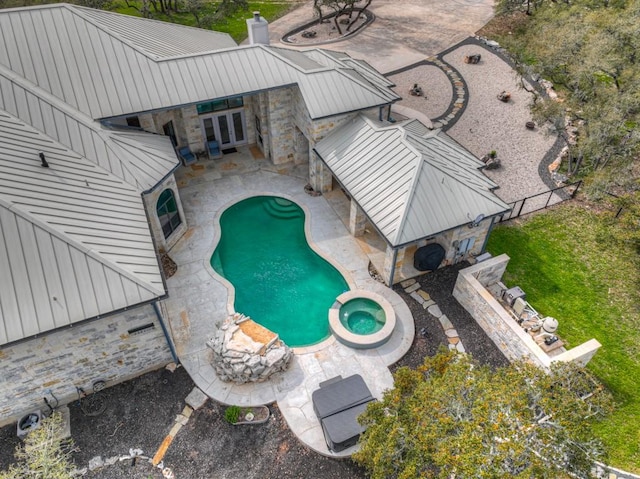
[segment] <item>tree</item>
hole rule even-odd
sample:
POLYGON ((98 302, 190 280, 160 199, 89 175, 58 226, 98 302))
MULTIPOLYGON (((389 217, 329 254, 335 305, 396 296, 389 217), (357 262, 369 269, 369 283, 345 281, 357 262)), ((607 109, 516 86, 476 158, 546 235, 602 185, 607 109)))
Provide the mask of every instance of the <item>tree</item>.
POLYGON ((416 371, 401 367, 395 375, 395 389, 386 392, 382 401, 371 404, 359 420, 368 427, 361 439, 361 448, 353 458, 366 467, 373 479, 458 478, 556 478, 568 473, 581 478, 590 477, 593 462, 604 458, 601 444, 588 433, 590 423, 611 409, 611 397, 585 370, 569 364, 557 364, 549 373, 528 364, 520 363, 494 370, 474 362, 470 356, 447 352, 442 352, 426 360, 416 371))
POLYGON ((11 466, 8 471, 0 472, 0 479, 24 479, 28 478, 47 479, 72 479, 74 467, 70 458, 71 441, 62 438, 63 420, 61 413, 55 413, 41 421, 40 427, 31 431, 25 438, 23 445, 18 446, 15 455, 18 463, 11 466))

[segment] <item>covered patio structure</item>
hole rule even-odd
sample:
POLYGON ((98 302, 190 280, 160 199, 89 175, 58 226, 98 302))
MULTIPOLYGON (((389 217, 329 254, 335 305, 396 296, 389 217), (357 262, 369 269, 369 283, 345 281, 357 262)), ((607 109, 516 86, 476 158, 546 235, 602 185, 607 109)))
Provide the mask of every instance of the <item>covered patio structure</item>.
POLYGON ((432 269, 457 262, 482 253, 495 218, 509 211, 509 207, 492 192, 499 187, 482 173, 483 163, 445 134, 430 130, 415 119, 399 124, 383 123, 363 115, 359 115, 340 129, 331 133, 317 144, 310 162, 310 178, 312 187, 333 200, 333 205, 343 202, 342 217, 346 216, 345 201, 333 192, 337 187, 342 190, 349 204, 347 226, 353 236, 366 239, 371 252, 368 257, 386 284, 390 285, 425 272, 422 266, 416 264, 416 250, 435 243, 441 247, 441 258, 432 269))

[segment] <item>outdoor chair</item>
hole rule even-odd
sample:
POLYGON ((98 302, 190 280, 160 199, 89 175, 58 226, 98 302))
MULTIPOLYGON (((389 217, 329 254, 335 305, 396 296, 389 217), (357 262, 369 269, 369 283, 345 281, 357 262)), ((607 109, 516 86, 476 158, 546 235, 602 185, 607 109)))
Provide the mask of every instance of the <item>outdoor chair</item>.
POLYGON ((219 145, 217 141, 213 140, 214 141, 208 141, 207 144, 207 150, 209 158, 212 159, 221 158, 222 156, 219 145))
POLYGON ((185 166, 189 165, 197 161, 196 157, 187 145, 178 149, 178 155, 185 166))

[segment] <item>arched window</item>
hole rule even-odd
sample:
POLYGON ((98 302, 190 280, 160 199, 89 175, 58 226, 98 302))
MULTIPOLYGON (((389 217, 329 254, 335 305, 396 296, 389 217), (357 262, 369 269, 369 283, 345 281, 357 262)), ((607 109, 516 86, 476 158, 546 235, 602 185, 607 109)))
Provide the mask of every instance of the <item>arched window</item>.
POLYGON ((169 237, 177 228, 181 223, 181 219, 178 210, 174 195, 171 189, 166 189, 161 194, 158 200, 156 210, 157 208, 157 214, 161 224, 165 239, 169 237))

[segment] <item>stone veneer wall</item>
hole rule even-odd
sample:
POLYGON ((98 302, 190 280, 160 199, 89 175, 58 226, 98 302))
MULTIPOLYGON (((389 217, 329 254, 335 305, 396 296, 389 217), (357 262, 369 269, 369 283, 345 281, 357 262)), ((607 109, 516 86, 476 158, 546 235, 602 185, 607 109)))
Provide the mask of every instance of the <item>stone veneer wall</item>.
POLYGON ((504 254, 476 264, 459 272, 453 294, 456 299, 472 316, 509 360, 527 360, 543 368, 548 368, 553 361, 575 361, 585 365, 593 356, 601 345, 594 338, 578 346, 553 357, 548 356, 511 316, 485 287, 500 281, 510 258, 504 254))
POLYGON ((46 392, 49 388, 63 404, 77 398, 76 385, 89 391, 95 379, 104 379, 111 385, 165 365, 173 359, 153 307, 149 304, 119 314, 98 319, 18 343, 0 347, 0 426, 13 422, 29 411, 46 409, 43 397, 52 398, 46 392), (154 328, 131 336, 127 331, 153 322, 154 328))
POLYGON ((156 248, 169 251, 186 232, 188 228, 186 217, 184 212, 175 178, 173 174, 168 177, 151 192, 143 196, 147 213, 148 219, 155 242, 156 248), (157 203, 159 196, 167 189, 172 189, 181 219, 181 223, 178 227, 166 240, 157 214, 157 203))

